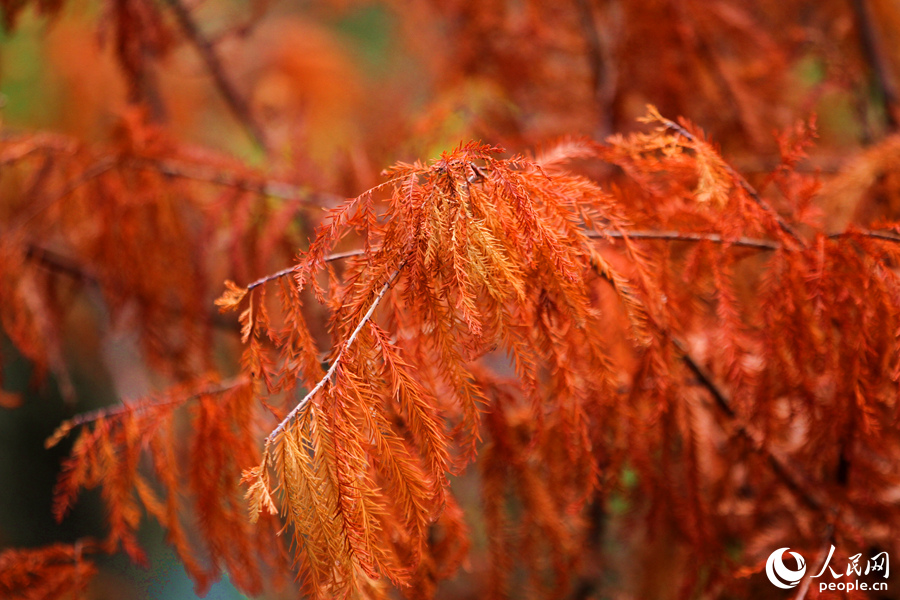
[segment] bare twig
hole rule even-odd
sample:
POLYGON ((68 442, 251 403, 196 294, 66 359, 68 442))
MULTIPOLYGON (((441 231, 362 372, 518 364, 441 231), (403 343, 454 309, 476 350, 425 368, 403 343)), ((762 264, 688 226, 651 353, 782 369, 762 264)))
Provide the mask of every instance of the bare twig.
MULTIPOLYGON (((119 283, 108 278, 101 279, 99 275, 92 272, 77 262, 57 252, 30 242, 26 247, 26 258, 51 272, 63 275, 81 283, 116 292, 126 294, 131 293, 119 283)), ((219 314, 206 312, 202 314, 214 328, 230 331, 237 333, 233 321, 222 319, 219 314)), ((163 308, 176 318, 180 313, 179 307, 169 304, 163 308)))
MULTIPOLYGON (((44 266, 48 269, 88 283, 99 284, 99 279, 94 275, 75 262, 56 252, 35 244, 29 244, 26 253, 26 257, 44 266)), ((292 273, 296 267, 292 266, 267 275, 256 280, 247 286, 248 291, 266 283, 292 273)), ((360 249, 331 254, 324 257, 324 262, 330 262, 365 254, 365 250, 360 249)))
POLYGON ((169 5, 186 36, 197 50, 229 108, 237 119, 246 129, 255 142, 267 153, 269 148, 263 131, 253 116, 247 103, 227 76, 217 52, 212 43, 204 36, 189 10, 181 0, 165 0, 169 5))
POLYGON ((777 250, 782 246, 770 240, 743 237, 732 240, 727 239, 718 234, 706 233, 681 232, 672 230, 637 230, 624 232, 616 230, 603 230, 595 232, 589 232, 587 237, 601 239, 606 238, 653 239, 671 241, 699 242, 706 241, 721 244, 727 243, 731 245, 766 250, 777 250))
MULTIPOLYGON (((763 250, 774 250, 783 249, 783 246, 774 241, 757 238, 742 237, 734 239, 727 239, 718 234, 710 233, 684 232, 672 230, 628 230, 624 231, 608 229, 587 232, 588 238, 599 239, 610 238, 621 239, 626 237, 630 239, 659 240, 682 242, 701 242, 706 241, 718 244, 728 244, 732 246, 752 248, 763 250)), ((839 239, 845 237, 861 236, 889 242, 900 243, 900 235, 890 230, 875 230, 853 229, 848 231, 826 234, 827 239, 839 239)))
POLYGON ((579 12, 583 35, 588 51, 595 96, 599 98, 601 94, 604 84, 605 67, 605 58, 599 34, 597 30, 593 14, 590 3, 585 0, 576 0, 575 3, 579 12))
POLYGON ((326 384, 334 375, 347 349, 352 345, 359 333, 372 316, 377 307, 405 265, 405 260, 397 268, 383 286, 367 311, 348 338, 342 344, 338 353, 327 372, 319 381, 266 438, 266 451, 272 442, 285 428, 308 404, 311 400, 326 384))
POLYGON ((5 130, 0 132, 0 140, 5 146, 0 157, 0 167, 27 159, 36 154, 55 152, 69 154, 73 153, 80 144, 74 138, 56 133, 41 132, 25 134, 13 133, 5 130))
MULTIPOLYGON (((259 278, 248 285, 246 289, 249 291, 268 282, 292 273, 296 268, 296 266, 292 266, 259 278)), ((365 254, 365 250, 353 250, 344 252, 331 254, 324 257, 324 262, 330 262, 365 254)))
POLYGON ((830 234, 826 237, 830 239, 835 239, 843 237, 851 237, 855 235, 876 239, 884 241, 888 241, 896 243, 900 243, 900 235, 898 235, 892 231, 876 230, 870 230, 854 229, 843 232, 830 234))

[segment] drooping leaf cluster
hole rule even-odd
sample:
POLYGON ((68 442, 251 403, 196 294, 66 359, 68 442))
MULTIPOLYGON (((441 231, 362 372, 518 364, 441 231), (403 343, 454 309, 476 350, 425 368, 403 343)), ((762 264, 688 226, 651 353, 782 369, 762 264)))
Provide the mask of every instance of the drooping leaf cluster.
MULTIPOLYGON (((247 338, 267 337, 283 350, 277 358, 261 359, 259 346, 251 343, 244 363, 262 368, 253 375, 269 382, 269 390, 310 390, 267 440, 262 464, 251 473, 251 505, 273 509, 269 467, 274 469, 282 507, 302 555, 311 593, 328 593, 383 574, 402 586, 415 578, 420 555, 427 552, 428 530, 448 501, 446 472, 462 468, 476 453, 483 411, 489 406, 482 369, 472 370, 485 355, 508 355, 541 435, 567 441, 568 476, 555 491, 558 505, 583 503, 597 476, 592 464, 590 415, 614 397, 613 375, 600 328, 600 312, 592 304, 589 281, 599 279, 591 264, 592 241, 583 224, 596 222, 620 229, 625 223, 609 197, 587 179, 560 172, 557 163, 563 158, 589 154, 590 146, 572 143, 557 157, 495 159, 496 150, 469 144, 431 164, 397 165, 390 173, 388 206, 379 211, 374 189, 333 212, 291 275, 298 290, 310 285, 324 301, 318 277, 335 242, 353 231, 364 244, 361 254, 348 259, 339 285, 333 272, 329 278, 330 331, 337 343, 325 359, 330 365, 326 374, 317 369, 321 358, 292 344, 310 339, 303 321, 292 321, 286 331, 273 330, 261 299, 250 296, 243 318, 247 338), (544 384, 564 402, 544 407, 544 384), (391 325, 386 329, 369 321, 375 318, 391 325), (384 545, 384 540, 397 540, 397 548, 384 545)), ((280 290, 287 314, 300 314, 299 295, 280 290)), ((222 304, 235 305, 238 297, 229 294, 222 304)))

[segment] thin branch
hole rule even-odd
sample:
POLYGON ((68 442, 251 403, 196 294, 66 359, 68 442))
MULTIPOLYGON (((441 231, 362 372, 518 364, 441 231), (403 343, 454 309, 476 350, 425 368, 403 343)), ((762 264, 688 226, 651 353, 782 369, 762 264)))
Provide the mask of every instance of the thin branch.
POLYGON ((680 340, 673 337, 672 340, 673 344, 681 354, 684 362, 694 374, 698 380, 707 390, 716 402, 720 409, 730 418, 735 419, 736 415, 734 411, 731 407, 727 393, 715 383, 711 374, 692 357, 684 343, 680 340))
MULTIPOLYGON (((344 202, 346 197, 315 191, 288 182, 268 179, 257 173, 247 172, 246 168, 220 168, 176 160, 139 157, 122 157, 108 155, 99 159, 94 166, 104 165, 103 172, 115 166, 154 171, 168 176, 201 182, 206 182, 300 203, 310 207, 326 210, 344 202)), ((0 132, 0 142, 14 146, 11 152, 9 146, 0 158, 0 166, 19 162, 41 153, 71 155, 79 145, 78 141, 62 135, 36 134, 31 138, 27 136, 10 136, 0 132)), ((77 186, 100 173, 92 173, 90 167, 83 173, 81 181, 71 182, 77 186)))
POLYGON ((579 13, 584 40, 587 47, 595 97, 599 99, 602 93, 605 81, 605 71, 604 67, 606 62, 600 37, 596 27, 595 19, 590 4, 587 0, 576 0, 575 3, 579 13))
MULTIPOLYGON (((745 178, 726 162, 722 160, 723 167, 726 171, 748 195, 751 199, 774 219, 780 228, 798 243, 800 247, 805 247, 806 243, 793 227, 786 222, 783 217, 777 213, 745 178)), ((694 135, 682 126, 675 122, 662 117, 661 122, 668 128, 676 132, 691 141, 697 143, 701 142, 694 135)))
MULTIPOLYGON (((682 232, 671 230, 636 230, 623 232, 618 230, 587 231, 587 237, 594 239, 612 238, 617 239, 629 238, 634 239, 697 242, 708 241, 714 243, 765 250, 776 250, 783 247, 775 242, 763 239, 743 237, 732 240, 724 239, 720 234, 682 232)), ((27 249, 27 257, 43 265, 49 269, 84 281, 96 283, 97 278, 66 257, 45 248, 32 244, 27 249)), ((835 239, 855 235, 861 235, 885 241, 900 243, 900 236, 889 233, 876 231, 856 230, 857 231, 828 234, 828 239, 835 239)), ((296 266, 291 266, 261 277, 247 285, 246 289, 249 291, 264 284, 295 272, 296 266)), ((364 249, 359 249, 325 255, 324 262, 331 262, 366 254, 364 249)))
MULTIPOLYGON (((35 244, 29 243, 26 250, 26 258, 35 262, 49 270, 69 277, 81 282, 97 286, 101 285, 100 278, 90 272, 74 261, 56 252, 35 244)), ((249 284, 247 291, 271 281, 292 273, 296 267, 289 267, 263 277, 249 284)), ((363 249, 330 254, 324 258, 324 262, 330 262, 366 254, 363 249)), ((232 330, 232 323, 220 320, 217 314, 207 316, 214 327, 223 329, 232 330)), ((177 312, 173 307, 172 312, 177 312)))
POLYGON ((169 5, 186 36, 197 50, 229 108, 237 119, 241 122, 256 143, 267 153, 269 149, 264 132, 254 118, 247 103, 226 75, 221 61, 213 44, 204 36, 189 10, 181 0, 165 0, 169 5))
POLYGON ((326 384, 334 375, 347 349, 351 346, 362 329, 372 316, 377 307, 405 265, 405 261, 400 264, 380 290, 370 307, 351 334, 343 344, 327 372, 319 381, 266 438, 265 445, 267 450, 271 443, 285 428, 308 404, 311 400, 326 384))
POLYGON ((826 237, 830 239, 837 239, 843 237, 851 237, 855 235, 859 235, 864 237, 868 237, 884 241, 888 241, 896 243, 900 243, 900 236, 889 230, 870 230, 854 229, 848 231, 830 234, 826 237))
POLYGON ((827 503, 811 492, 814 488, 805 476, 801 476, 784 458, 774 452, 763 440, 762 436, 741 420, 732 407, 729 396, 726 391, 716 384, 711 373, 695 360, 681 340, 671 337, 672 342, 680 353, 683 361, 694 374, 699 382, 711 395, 722 412, 727 416, 741 436, 750 441, 754 448, 767 458, 773 471, 788 487, 794 494, 810 507, 820 512, 826 513, 834 510, 829 508, 827 503))
POLYGON ((26 251, 27 258, 36 262, 49 270, 63 274, 77 280, 93 284, 99 284, 98 278, 92 274, 87 272, 77 263, 64 256, 53 251, 34 244, 29 244, 26 251))
POLYGON ((77 177, 70 181, 60 190, 49 198, 35 207, 25 216, 13 224, 13 229, 18 229, 23 228, 43 212, 73 192, 81 186, 111 170, 116 166, 115 158, 107 157, 97 161, 85 170, 77 177))
MULTIPOLYGON (((248 285, 246 289, 249 291, 268 282, 290 274, 295 271, 296 266, 292 266, 259 278, 248 285)), ((355 250, 331 254, 324 257, 324 262, 330 262, 356 256, 360 256, 365 254, 365 250, 355 250)))
POLYGON ((594 232, 588 232, 588 237, 598 239, 608 238, 653 239, 672 241, 698 242, 707 241, 715 243, 766 250, 776 250, 782 248, 780 244, 768 240, 743 237, 732 240, 726 239, 719 234, 707 233, 687 233, 671 230, 637 230, 624 232, 616 230, 601 230, 594 232))
POLYGON ((186 403, 202 396, 224 393, 249 382, 245 376, 239 376, 214 385, 211 385, 193 392, 189 395, 158 402, 132 403, 123 403, 98 409, 80 414, 61 423, 54 432, 45 442, 45 448, 51 448, 57 444, 75 428, 106 418, 118 416, 129 412, 133 413, 142 412, 150 409, 186 403))
POLYGON ((225 172, 217 169, 167 160, 141 160, 131 163, 135 168, 151 170, 173 177, 209 183, 257 193, 270 197, 297 202, 309 207, 324 210, 330 209, 332 204, 343 202, 346 198, 316 192, 312 193, 299 186, 281 181, 267 180, 261 177, 253 178, 246 175, 225 172), (316 201, 310 198, 318 198, 329 203, 316 201))
POLYGON ((900 94, 891 75, 891 70, 885 56, 883 45, 873 22, 873 16, 866 0, 853 0, 852 4, 857 20, 860 39, 864 54, 868 61, 876 85, 885 104, 885 117, 890 130, 896 130, 900 125, 900 94))
MULTIPOLYGON (((763 454, 768 460, 775 475, 785 483, 788 488, 810 507, 820 512, 829 513, 828 504, 810 491, 814 488, 807 483, 808 478, 802 476, 783 458, 766 445, 762 436, 745 423, 734 410, 728 393, 716 383, 713 377, 690 353, 686 344, 666 331, 666 328, 651 318, 647 322, 663 337, 671 341, 685 364, 696 377, 699 382, 710 394, 719 408, 734 426, 739 434, 750 442, 755 450, 763 454)), ((614 285, 610 278, 602 273, 597 273, 608 282, 614 285)))
MULTIPOLYGON (((766 250, 774 250, 783 249, 783 246, 774 241, 756 238, 742 237, 734 239, 727 239, 718 234, 709 233, 684 232, 672 230, 638 230, 624 231, 605 229, 586 233, 589 238, 598 239, 611 238, 620 239, 624 238, 673 241, 696 242, 708 241, 713 243, 766 250)), ((853 229, 848 231, 826 234, 827 239, 839 239, 845 237, 862 236, 889 242, 900 243, 900 235, 890 230, 875 230, 853 229)))
POLYGON ((22 197, 26 199, 33 199, 42 197, 44 191, 47 187, 54 169, 54 163, 58 158, 52 154, 46 154, 40 165, 36 170, 27 186, 22 193, 22 197))
POLYGON ((587 0, 575 0, 585 44, 587 58, 591 72, 592 84, 598 119, 597 131, 599 139, 611 133, 611 113, 609 109, 614 93, 614 81, 613 66, 606 54, 591 3, 587 0))

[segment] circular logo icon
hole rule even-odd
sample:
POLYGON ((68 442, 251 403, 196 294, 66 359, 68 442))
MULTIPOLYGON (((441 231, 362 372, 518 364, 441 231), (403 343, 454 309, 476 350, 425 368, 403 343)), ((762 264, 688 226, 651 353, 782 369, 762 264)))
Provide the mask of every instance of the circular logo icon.
POLYGON ((790 569, 786 567, 782 559, 783 553, 789 549, 787 546, 776 550, 769 555, 766 565, 766 574, 771 583, 777 587, 784 589, 790 589, 796 586, 807 570, 804 558, 796 552, 789 552, 796 559, 797 567, 796 571, 790 569))

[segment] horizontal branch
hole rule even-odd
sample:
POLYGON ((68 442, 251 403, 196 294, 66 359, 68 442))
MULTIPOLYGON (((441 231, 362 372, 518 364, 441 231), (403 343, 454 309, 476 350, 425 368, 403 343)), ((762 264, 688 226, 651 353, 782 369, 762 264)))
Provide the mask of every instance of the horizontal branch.
POLYGON ((205 182, 260 194, 266 196, 300 203, 311 208, 326 210, 345 201, 344 197, 305 190, 303 187, 282 181, 270 180, 260 177, 251 177, 246 174, 231 173, 216 168, 167 160, 154 160, 143 159, 129 162, 134 168, 151 170, 169 176, 201 182, 205 182))
MULTIPOLYGON (((659 240, 681 242, 701 242, 706 241, 714 243, 765 250, 776 250, 783 247, 776 242, 757 238, 742 237, 729 240, 718 234, 708 233, 683 232, 672 230, 635 230, 629 231, 611 230, 587 231, 587 237, 594 239, 612 238, 617 239, 659 240)), ((97 283, 97 278, 69 259, 51 250, 32 244, 27 249, 28 258, 36 261, 50 269, 77 279, 97 283)), ((869 230, 857 230, 828 234, 829 240, 859 235, 885 241, 900 243, 900 236, 887 231, 869 230)), ((274 280, 293 273, 297 266, 291 266, 264 276, 250 283, 247 287, 248 291, 274 280)), ((366 250, 358 249, 326 255, 324 263, 364 255, 366 250)))
MULTIPOLYGON (((75 279, 95 284, 99 283, 98 278, 70 259, 49 249, 30 243, 25 254, 27 258, 40 264, 48 269, 68 276, 75 279)), ((259 278, 247 286, 248 291, 266 283, 292 273, 296 269, 295 265, 259 278)), ((324 262, 330 262, 365 254, 365 250, 360 249, 331 254, 324 257, 324 262)))
MULTIPOLYGON (((296 270, 297 266, 292 266, 259 278, 248 285, 246 289, 249 291, 268 282, 290 274, 296 270)), ((365 254, 365 250, 352 250, 328 255, 324 258, 324 262, 330 262, 365 254)))
MULTIPOLYGON (((119 152, 96 152, 97 162, 83 171, 81 175, 56 196, 70 194, 73 188, 114 168, 126 168, 148 170, 172 177, 214 184, 299 203, 312 208, 327 210, 344 202, 346 198, 339 195, 310 190, 300 185, 268 178, 259 173, 249 172, 249 167, 223 167, 178 160, 141 157, 121 156, 119 152)), ((76 152, 85 145, 74 138, 59 134, 49 134, 11 135, 0 131, 0 143, 5 144, 4 153, 0 155, 0 167, 26 160, 34 155, 49 154, 75 157, 76 152)))
POLYGON ((610 238, 621 239, 627 237, 631 239, 644 239, 674 241, 697 242, 708 241, 714 243, 753 248, 764 250, 776 250, 782 247, 779 243, 767 240, 743 237, 735 239, 727 239, 718 234, 710 233, 703 233, 683 232, 671 230, 638 230, 630 231, 608 230, 602 230, 594 232, 588 232, 588 237, 597 239, 610 238))
POLYGON ((405 265, 405 260, 397 268, 383 286, 365 314, 346 341, 342 344, 338 353, 327 372, 317 383, 265 439, 266 451, 272 441, 280 434, 291 421, 295 419, 317 393, 323 389, 326 384, 334 375, 346 351, 353 343, 362 329, 369 320, 385 295, 405 265))
POLYGON ((25 133, 19 132, 12 132, 4 128, 0 128, 0 167, 16 164, 35 157, 45 156, 45 157, 62 155, 71 157, 76 154, 82 143, 74 137, 59 133, 42 131, 25 133))
POLYGON ((54 432, 45 442, 45 447, 49 449, 57 444, 75 428, 103 419, 119 416, 129 412, 135 413, 142 412, 150 409, 184 403, 206 395, 220 394, 233 389, 249 382, 246 377, 240 376, 194 391, 189 395, 153 403, 129 403, 125 402, 112 406, 108 406, 80 414, 61 423, 54 432))
POLYGON ((843 237, 851 237, 855 235, 876 239, 884 241, 888 241, 896 243, 900 243, 900 236, 891 230, 872 230, 855 229, 837 233, 830 234, 826 237, 830 239, 837 239, 843 237))
MULTIPOLYGON (((620 239, 626 238, 634 239, 694 242, 708 241, 713 243, 764 250, 777 250, 785 248, 776 242, 758 238, 743 237, 732 239, 725 238, 719 234, 711 233, 684 232, 673 230, 629 230, 623 231, 612 229, 587 232, 587 237, 595 239, 611 238, 620 239)), ((900 235, 891 230, 873 230, 853 229, 848 231, 826 234, 827 239, 839 239, 845 237, 861 236, 889 242, 900 243, 900 235)))

